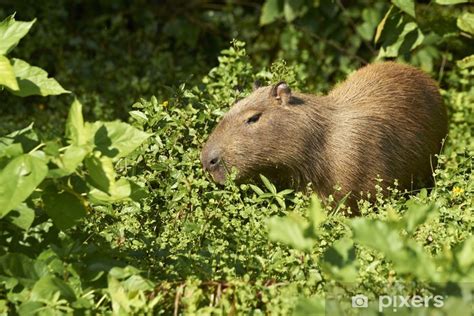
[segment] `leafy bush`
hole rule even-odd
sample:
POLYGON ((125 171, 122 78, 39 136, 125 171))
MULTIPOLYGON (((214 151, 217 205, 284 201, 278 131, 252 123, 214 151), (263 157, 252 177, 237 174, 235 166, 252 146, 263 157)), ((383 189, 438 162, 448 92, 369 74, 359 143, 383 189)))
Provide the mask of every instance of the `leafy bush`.
MULTIPOLYGON (((2 238, 5 242, 1 245, 0 270, 3 276, 3 289, 9 301, 21 303, 17 312, 24 313, 62 311, 72 311, 68 304, 76 302, 78 307, 82 306, 75 290, 55 273, 63 272, 60 261, 47 245, 62 240, 60 231, 67 232, 96 205, 103 203, 110 203, 139 197, 140 187, 122 177, 118 179, 113 166, 114 162, 128 155, 138 147, 149 135, 121 122, 106 122, 84 123, 79 102, 75 101, 71 107, 66 128, 66 139, 60 140, 41 141, 30 126, 1 138, 0 207, 2 238), (36 261, 27 256, 38 256, 36 261), (33 235, 24 235, 26 231, 30 231, 33 235), (33 270, 29 271, 29 266, 34 266, 33 270), (60 265, 53 268, 51 264, 60 265)), ((116 269, 114 276, 120 277, 125 274, 116 269)))
MULTIPOLYGON (((153 16, 139 11, 140 2, 126 10, 123 4, 98 3, 99 12, 88 19, 84 37, 77 35, 71 41, 86 48, 75 53, 65 50, 64 55, 79 57, 93 51, 97 58, 69 60, 68 72, 58 68, 53 73, 87 103, 86 116, 94 107, 103 119, 92 123, 84 122, 81 103, 76 99, 61 120, 61 110, 49 117, 51 132, 38 135, 32 125, 8 134, 0 139, 0 313, 7 314, 95 313, 100 314, 277 314, 353 313, 350 296, 365 293, 371 302, 382 295, 423 296, 445 295, 442 308, 430 312, 464 314, 474 273, 472 226, 474 184, 472 172, 473 139, 473 69, 454 62, 469 54, 464 5, 434 7, 450 21, 461 21, 450 38, 427 43, 430 32, 437 32, 434 22, 423 26, 424 4, 415 5, 415 19, 412 10, 383 3, 372 6, 356 5, 345 9, 341 2, 265 1, 261 17, 255 14, 240 21, 232 19, 252 10, 233 4, 207 17, 207 23, 235 28, 248 22, 251 27, 241 32, 249 44, 235 41, 220 53, 217 66, 197 64, 176 76, 181 82, 190 73, 209 73, 178 85, 173 79, 172 89, 157 88, 157 97, 147 97, 152 88, 143 82, 152 82, 161 68, 166 79, 174 76, 167 67, 155 62, 141 75, 135 70, 147 64, 133 53, 122 59, 113 44, 140 33, 145 44, 153 32, 149 29, 129 27, 130 20, 140 25, 153 21, 153 16), (375 203, 361 202, 362 217, 353 219, 342 216, 337 207, 321 206, 317 197, 276 187, 263 177, 263 186, 227 184, 220 187, 208 180, 199 163, 200 148, 222 113, 238 98, 246 94, 255 78, 271 83, 283 79, 298 89, 323 91, 363 62, 395 49, 398 57, 416 64, 430 60, 442 84, 442 95, 449 108, 450 132, 434 172, 436 187, 408 194, 392 187, 388 198, 379 194, 375 203), (114 72, 119 62, 111 61, 111 82, 104 83, 104 94, 98 97, 97 79, 69 81, 67 73, 75 70, 100 69, 111 55, 134 64, 114 72), (129 123, 104 121, 113 112, 101 111, 104 105, 130 101, 137 92, 145 95, 129 109, 129 123), (398 51, 385 40, 391 22, 413 29, 397 35, 398 51), (399 51, 409 34, 424 33, 423 41, 406 52, 399 51), (388 17, 379 35, 381 50, 371 43, 383 18, 388 17), (105 42, 112 55, 101 52, 96 43, 111 37, 117 31, 111 42, 105 42), (440 53, 431 59, 416 59, 431 49, 440 53), (265 23, 257 33, 249 21, 265 23), (128 80, 141 83, 126 92, 128 80), (95 30, 105 22, 112 23, 100 33, 95 30), (268 16, 269 5, 275 5, 273 18, 268 16), (286 61, 271 62, 273 58, 286 57, 286 61), (64 137, 53 130, 65 128, 64 137), (112 6, 118 16, 106 13, 112 6), (277 47, 274 55, 267 53, 277 47)), ((191 28, 185 15, 162 22, 168 26, 158 29, 174 39, 158 49, 140 47, 138 55, 158 50, 177 62, 186 52, 173 53, 170 42, 182 47, 195 46, 198 55, 203 53, 197 44, 202 28, 186 39, 191 28)), ((51 26, 70 14, 64 7, 51 8, 46 5, 42 10, 51 9, 51 26)), ((4 98, 26 108, 29 101, 0 94, 4 98)), ((22 53, 29 56, 40 43, 33 41, 22 53)), ((94 6, 78 0, 82 12, 90 13, 94 6)), ((57 28, 55 34, 66 32, 54 40, 66 42, 67 31, 57 28)), ((66 99, 56 98, 44 103, 59 104, 66 99)), ((43 29, 36 34, 43 40, 48 32, 43 29)), ((122 111, 129 106, 122 104, 112 111, 122 111)))
POLYGON ((48 77, 47 73, 40 68, 32 66, 20 59, 13 59, 10 61, 6 56, 28 32, 35 21, 27 22, 23 22, 15 21, 14 16, 10 16, 0 23, 0 37, 2 41, 0 45, 0 89, 6 88, 13 94, 24 97, 32 95, 39 95, 43 96, 50 95, 56 95, 69 92, 62 88, 56 80, 48 77))

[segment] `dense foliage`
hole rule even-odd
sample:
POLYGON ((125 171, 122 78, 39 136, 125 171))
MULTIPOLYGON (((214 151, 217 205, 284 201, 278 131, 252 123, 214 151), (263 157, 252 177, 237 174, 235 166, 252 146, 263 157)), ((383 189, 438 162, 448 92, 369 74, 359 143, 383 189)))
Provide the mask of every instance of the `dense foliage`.
POLYGON ((426 313, 423 307, 442 314, 467 315, 471 312, 474 277, 474 240, 472 236, 474 188, 472 171, 474 108, 474 26, 472 6, 459 0, 437 0, 429 3, 360 1, 356 6, 342 1, 267 0, 263 3, 241 2, 174 1, 151 3, 144 1, 96 1, 62 1, 31 4, 26 1, 12 1, 0 8, 0 96, 0 170, 0 314, 112 313, 117 314, 271 314, 282 315, 353 314, 361 311, 351 307, 351 297, 361 293, 369 298, 368 314, 380 311, 379 298, 386 296, 383 312, 426 313), (294 89, 322 93, 364 63, 391 58, 419 66, 438 80, 450 117, 449 135, 434 170, 435 186, 416 192, 402 192, 394 186, 388 198, 378 194, 375 204, 360 200, 360 218, 343 217, 340 204, 322 205, 316 195, 277 188, 262 176, 262 184, 237 185, 230 179, 225 186, 217 186, 203 173, 199 160, 200 148, 222 113, 238 98, 248 93, 255 78, 268 83, 285 79, 294 89))

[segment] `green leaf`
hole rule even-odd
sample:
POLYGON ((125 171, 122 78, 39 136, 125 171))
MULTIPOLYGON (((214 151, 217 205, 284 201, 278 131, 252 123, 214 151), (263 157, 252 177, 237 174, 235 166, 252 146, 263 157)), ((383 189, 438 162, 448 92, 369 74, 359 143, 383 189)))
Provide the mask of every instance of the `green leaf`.
POLYGON ((406 22, 405 16, 396 14, 394 15, 390 15, 388 19, 385 23, 384 28, 380 37, 383 41, 379 53, 378 58, 391 57, 396 57, 409 52, 422 44, 424 38, 423 34, 415 22, 406 22))
POLYGON ((457 26, 462 30, 473 35, 474 35, 474 13, 464 12, 464 13, 460 15, 457 19, 457 26))
POLYGON ((43 195, 44 208, 46 213, 50 216, 56 226, 60 229, 64 231, 77 224, 78 220, 79 220, 87 215, 86 208, 80 199, 72 193, 66 192, 58 193, 54 192, 55 188, 53 190, 47 191, 47 193, 43 195))
POLYGON ((45 275, 39 280, 35 284, 31 292, 30 301, 51 301, 58 292, 61 298, 63 298, 70 302, 75 301, 76 297, 75 293, 70 286, 63 281, 58 278, 54 276, 49 275, 45 275))
POLYGON ((354 240, 362 244, 381 251, 387 254, 392 255, 400 251, 404 245, 403 240, 397 230, 386 223, 381 221, 362 218, 358 218, 351 221, 351 225, 354 233, 354 240))
POLYGON ((30 124, 30 125, 23 129, 15 131, 3 137, 0 137, 0 157, 6 156, 9 157, 14 157, 26 152, 29 152, 40 144, 39 140, 37 135, 32 128, 34 124, 30 124), (20 148, 17 147, 20 146, 20 148))
POLYGON ((325 271, 332 275, 332 277, 339 281, 344 282, 355 282, 358 273, 356 265, 356 254, 354 246, 353 241, 347 238, 343 238, 335 242, 334 245, 326 250, 323 257, 322 267, 323 267, 325 271))
POLYGON ((0 55, 0 85, 2 85, 10 89, 15 91, 19 90, 19 87, 16 78, 15 73, 9 59, 7 57, 0 55))
POLYGON ((23 254, 19 253, 8 253, 0 257, 0 274, 13 277, 17 279, 20 283, 28 286, 32 286, 40 277, 48 273, 48 269, 46 265, 41 261, 32 259, 23 254))
POLYGON ((356 29, 360 36, 367 41, 369 41, 373 38, 378 25, 377 21, 379 21, 381 17, 382 12, 374 8, 364 8, 362 12, 362 18, 364 22, 361 24, 357 25, 356 29))
POLYGON ((391 15, 390 15, 393 8, 393 6, 391 6, 387 12, 384 17, 378 25, 376 29, 376 35, 375 33, 374 43, 377 43, 379 40, 384 29, 388 19, 391 15))
POLYGON ((123 178, 122 178, 115 182, 110 191, 110 197, 116 200, 121 200, 126 198, 130 196, 131 192, 131 185, 129 181, 123 178))
POLYGON ((287 22, 289 22, 293 21, 296 17, 300 16, 303 11, 304 11, 302 7, 304 5, 304 1, 302 0, 285 0, 283 9, 285 18, 287 22))
POLYGON ((36 19, 29 22, 16 21, 13 14, 1 22, 0 23, 0 54, 5 55, 13 49, 19 42, 29 31, 33 24, 35 23, 36 19))
POLYGON ((131 266, 126 266, 125 268, 113 267, 108 274, 108 291, 111 297, 113 310, 117 314, 129 313, 136 303, 135 297, 138 292, 151 290, 154 288, 153 283, 145 279, 139 275, 139 271, 135 268, 131 266))
MULTIPOLYGON (((2 157, 6 157, 13 158, 20 155, 24 153, 22 146, 18 143, 13 143, 9 145, 1 144, 0 145, 0 158, 2 157), (1 146, 4 145, 6 146, 1 146)), ((0 141, 1 143, 1 139, 0 141)))
POLYGON ((430 256, 424 252, 422 247, 418 244, 412 241, 407 241, 402 238, 398 230, 394 225, 378 220, 358 218, 351 221, 352 230, 354 235, 353 240, 365 246, 372 248, 381 252, 390 260, 394 263, 395 270, 404 274, 412 274, 419 278, 431 280, 434 282, 440 282, 440 275, 436 268, 435 264, 430 256))
POLYGON ((269 24, 273 22, 281 16, 282 16, 283 10, 283 0, 266 0, 262 7, 262 12, 260 18, 260 25, 265 25, 269 24))
MULTIPOLYGON (((45 313, 47 310, 44 303, 40 302, 32 301, 24 301, 18 308, 18 314, 21 315, 41 315, 41 313, 39 312, 45 313)), ((52 313, 54 313, 53 310, 52 313)))
POLYGON ((43 96, 52 95, 57 95, 65 93, 69 93, 71 92, 66 90, 53 78, 48 78, 47 72, 38 67, 32 66, 20 59, 13 59, 13 67, 19 87, 19 91, 9 90, 12 94, 23 97, 34 95, 39 95, 43 96))
MULTIPOLYGON (((134 201, 139 202, 141 201, 148 196, 149 192, 147 191, 146 187, 142 186, 130 181, 126 181, 129 182, 131 191, 130 194, 130 198, 134 201)), ((121 180, 117 181, 118 182, 122 181, 121 180)))
POLYGON ((86 122, 86 127, 90 128, 90 134, 93 138, 93 142, 98 150, 104 155, 116 159, 127 156, 142 144, 151 134, 143 132, 128 124, 117 121, 112 122, 96 122, 92 124, 86 122))
POLYGON ((462 59, 463 60, 459 60, 456 62, 457 66, 463 69, 468 68, 474 67, 474 54, 472 55, 471 55, 462 59))
POLYGON ((54 141, 46 141, 44 144, 43 150, 46 155, 51 156, 51 158, 57 157, 60 155, 61 145, 58 140, 54 141))
POLYGON ((136 120, 140 123, 143 123, 148 121, 148 117, 143 112, 136 110, 129 112, 130 116, 136 120))
POLYGON ((293 193, 295 191, 292 189, 285 189, 283 190, 279 192, 278 191, 278 195, 283 196, 293 193))
POLYGON ((129 181, 123 178, 121 178, 110 186, 108 195, 102 191, 97 189, 93 189, 89 192, 89 196, 94 200, 96 200, 99 202, 106 202, 110 203, 115 202, 126 199, 132 194, 132 189, 131 185, 129 181))
POLYGON ((435 0, 435 4, 436 3, 440 5, 453 5, 463 3, 467 3, 470 1, 468 0, 435 0))
POLYGON ((410 200, 405 204, 409 207, 404 217, 406 224, 406 229, 408 233, 413 233, 419 225, 426 222, 428 218, 436 214, 437 209, 434 203, 432 203, 427 205, 423 205, 418 203, 414 200, 410 200))
POLYGON ((88 138, 84 125, 84 121, 82 113, 82 104, 76 99, 75 99, 69 111, 67 120, 66 125, 66 137, 70 140, 73 145, 78 145, 78 146, 82 145, 86 143, 88 138))
POLYGON ((139 270, 133 266, 128 265, 130 266, 125 266, 124 268, 116 266, 116 267, 111 268, 109 272, 108 273, 108 277, 112 277, 116 279, 121 280, 128 278, 134 275, 140 274, 140 270, 139 270))
POLYGON ((319 227, 321 223, 325 221, 327 217, 327 215, 322 206, 321 202, 317 196, 313 194, 311 197, 309 209, 309 219, 312 225, 314 231, 317 227, 319 227))
POLYGON ((282 209, 286 209, 286 205, 284 199, 277 195, 275 198, 275 199, 282 209))
POLYGON ((89 173, 89 178, 92 185, 102 191, 106 193, 110 194, 110 188, 114 185, 116 176, 112 161, 109 157, 99 157, 93 156, 84 160, 86 166, 89 173))
POLYGON ((108 292, 110 296, 112 307, 114 314, 119 315, 125 315, 130 314, 131 310, 131 306, 130 300, 127 294, 128 294, 126 290, 123 286, 118 280, 113 277, 109 276, 108 279, 108 292))
POLYGON ((395 269, 400 273, 404 273, 414 275, 419 278, 429 280, 433 282, 442 282, 444 277, 448 275, 441 275, 437 265, 430 254, 424 251, 424 247, 412 240, 408 240, 403 250, 399 253, 390 255, 389 259, 393 261, 395 265, 395 269))
POLYGON ((88 145, 80 146, 76 146, 72 145, 67 148, 62 156, 61 155, 60 162, 61 162, 60 166, 63 172, 63 176, 68 175, 74 172, 77 168, 83 161, 84 159, 92 150, 88 145))
POLYGON ((145 279, 139 275, 133 275, 126 280, 122 282, 122 283, 127 290, 132 291, 148 291, 153 289, 153 283, 150 281, 145 279))
POLYGON ((323 316, 327 315, 326 310, 326 302, 325 298, 321 297, 317 297, 313 298, 303 298, 299 299, 291 316, 323 316))
POLYGON ((415 18, 415 1, 413 0, 392 0, 391 2, 401 10, 406 13, 415 18))
POLYGON ((264 194, 264 191, 259 188, 258 186, 251 184, 250 185, 250 186, 255 193, 260 196, 264 194))
POLYGON ((269 234, 269 239, 275 241, 281 242, 285 244, 289 245, 294 248, 302 250, 310 250, 314 244, 314 240, 305 236, 308 223, 304 219, 293 213, 288 216, 284 217, 271 217, 268 222, 269 234))
POLYGON ((466 272, 473 268, 474 264, 474 237, 470 236, 468 239, 463 242, 458 251, 456 251, 456 258, 459 266, 462 270, 466 272))
POLYGON ((48 169, 45 161, 27 154, 24 154, 11 160, 4 169, 0 171, 0 218, 7 214, 11 210, 17 206, 26 199, 43 180, 47 173, 48 169))
POLYGON ((27 206, 26 204, 22 203, 17 206, 5 216, 5 219, 22 229, 25 230, 29 229, 33 222, 35 217, 35 211, 27 206))
POLYGON ((263 183, 268 190, 274 195, 277 193, 276 187, 269 181, 269 179, 262 175, 260 175, 260 177, 263 183))

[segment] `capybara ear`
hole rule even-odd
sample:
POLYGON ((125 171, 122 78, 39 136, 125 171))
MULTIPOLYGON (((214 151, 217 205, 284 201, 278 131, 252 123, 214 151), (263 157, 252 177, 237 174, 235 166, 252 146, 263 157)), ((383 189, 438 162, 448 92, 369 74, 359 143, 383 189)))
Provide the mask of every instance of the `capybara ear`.
POLYGON ((262 87, 262 82, 258 79, 254 81, 252 85, 252 87, 254 91, 261 87, 262 87))
POLYGON ((281 104, 285 105, 289 104, 291 97, 291 90, 289 86, 288 86, 286 82, 283 81, 278 83, 274 86, 272 90, 272 94, 281 104))

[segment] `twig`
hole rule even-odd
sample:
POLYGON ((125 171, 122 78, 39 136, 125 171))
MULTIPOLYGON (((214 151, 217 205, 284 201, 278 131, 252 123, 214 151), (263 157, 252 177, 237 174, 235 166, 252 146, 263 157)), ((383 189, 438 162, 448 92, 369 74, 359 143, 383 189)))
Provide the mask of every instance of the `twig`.
MULTIPOLYGON (((366 46, 367 46, 373 55, 376 55, 376 51, 375 50, 370 43, 363 38, 361 37, 366 46)), ((348 19, 354 31, 357 32, 357 27, 350 15, 348 13, 348 19)), ((344 6, 340 0, 337 0, 336 2, 339 7, 342 11, 347 11, 347 10, 344 6)))
POLYGON ((365 65, 369 63, 368 61, 361 57, 357 55, 350 53, 345 49, 335 42, 331 40, 324 38, 320 36, 315 33, 310 32, 304 29, 305 28, 298 27, 300 30, 304 32, 310 36, 314 37, 320 41, 327 43, 330 46, 350 57, 357 60, 365 65))
POLYGON ((176 292, 174 304, 174 311, 173 315, 176 316, 178 316, 179 306, 180 299, 182 294, 182 290, 185 286, 185 284, 181 284, 177 289, 176 292))
POLYGON ((35 152, 37 150, 43 147, 44 145, 45 147, 45 143, 40 143, 40 144, 36 146, 36 147, 29 151, 29 153, 35 152))
POLYGON ((444 70, 446 63, 446 56, 447 55, 443 54, 442 60, 438 76, 438 84, 440 83, 444 74, 444 70))

